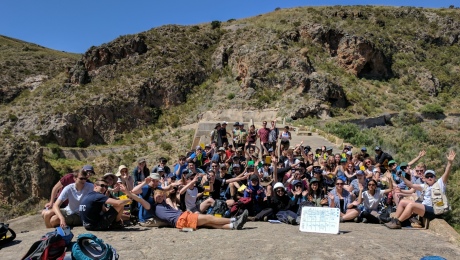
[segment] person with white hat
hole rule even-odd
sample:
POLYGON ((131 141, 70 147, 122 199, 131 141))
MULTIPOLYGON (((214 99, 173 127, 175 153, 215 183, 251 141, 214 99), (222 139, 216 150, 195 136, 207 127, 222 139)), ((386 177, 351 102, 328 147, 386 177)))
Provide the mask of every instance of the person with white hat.
POLYGON ((425 184, 414 184, 403 176, 403 180, 408 187, 422 192, 423 196, 423 203, 418 203, 411 200, 403 200, 399 203, 394 217, 389 222, 384 224, 391 229, 401 229, 401 223, 411 217, 413 213, 430 220, 435 218, 436 216, 444 213, 449 210, 446 197, 445 199, 446 187, 454 159, 456 155, 455 151, 451 150, 447 156, 447 165, 444 173, 437 181, 435 171, 431 170, 427 170, 424 174, 425 184))
POLYGON ((128 174, 128 167, 124 165, 120 165, 116 174, 114 175, 117 177, 118 177, 117 183, 121 183, 127 187, 127 189, 132 190, 134 187, 134 180, 132 176, 128 174))

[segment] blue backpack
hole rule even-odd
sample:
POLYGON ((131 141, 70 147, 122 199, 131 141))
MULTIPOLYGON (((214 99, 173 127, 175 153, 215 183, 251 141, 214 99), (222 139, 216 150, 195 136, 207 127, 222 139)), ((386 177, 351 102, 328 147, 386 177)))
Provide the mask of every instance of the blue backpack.
POLYGON ((78 236, 77 241, 72 248, 72 259, 77 260, 118 260, 119 257, 115 249, 101 239, 90 233, 83 233, 78 236))

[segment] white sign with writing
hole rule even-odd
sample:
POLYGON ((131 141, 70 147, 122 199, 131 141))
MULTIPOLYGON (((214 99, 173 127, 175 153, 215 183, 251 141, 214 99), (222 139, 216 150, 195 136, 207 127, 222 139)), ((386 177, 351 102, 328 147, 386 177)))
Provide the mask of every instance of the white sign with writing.
POLYGON ((301 217, 299 229, 302 232, 329 233, 332 234, 339 234, 340 211, 338 208, 316 207, 308 207, 306 206, 302 208, 301 217))

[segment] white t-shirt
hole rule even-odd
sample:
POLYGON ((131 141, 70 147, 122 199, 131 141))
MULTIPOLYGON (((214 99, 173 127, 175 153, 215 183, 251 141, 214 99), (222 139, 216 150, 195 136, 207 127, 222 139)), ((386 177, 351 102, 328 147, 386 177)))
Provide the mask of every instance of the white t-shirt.
POLYGON ((196 204, 198 192, 198 190, 195 186, 193 189, 187 189, 186 192, 185 197, 185 201, 186 209, 191 211, 195 211, 196 209, 196 204))
MULTIPOLYGON (((432 186, 428 186, 426 189, 425 193, 423 195, 423 200, 422 204, 428 206, 432 206, 431 193, 432 186)), ((444 184, 442 178, 440 178, 436 181, 439 183, 440 189, 444 195, 446 193, 446 189, 444 184)), ((421 187, 424 188, 426 184, 420 184, 421 187)))
POLYGON ((79 213, 79 210, 80 202, 84 196, 85 196, 89 193, 94 190, 94 185, 91 183, 86 182, 82 190, 78 192, 75 186, 75 182, 65 187, 64 188, 58 198, 59 200, 64 201, 68 199, 69 201, 68 205, 65 208, 66 211, 68 215, 79 213))
POLYGON ((377 210, 380 200, 384 194, 384 190, 378 188, 375 190, 375 194, 373 196, 368 192, 370 191, 364 191, 362 194, 363 202, 365 209, 376 210, 377 210))

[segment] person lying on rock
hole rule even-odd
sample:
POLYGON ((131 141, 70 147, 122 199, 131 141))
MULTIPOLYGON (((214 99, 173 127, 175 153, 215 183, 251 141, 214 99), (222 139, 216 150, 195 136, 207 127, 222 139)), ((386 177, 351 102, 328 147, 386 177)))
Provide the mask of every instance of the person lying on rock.
POLYGON ((152 208, 155 213, 156 217, 168 223, 170 227, 175 227, 179 229, 186 228, 191 228, 196 229, 199 227, 203 227, 219 229, 234 229, 241 230, 246 222, 248 214, 247 209, 241 215, 236 218, 221 218, 210 215, 199 214, 188 211, 183 212, 172 207, 165 202, 165 191, 156 189, 154 192, 154 202, 150 203, 126 190, 127 187, 121 186, 121 190, 130 198, 138 202, 145 208, 149 210, 152 208))

